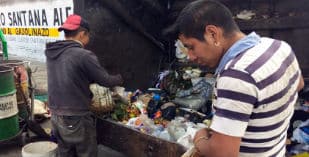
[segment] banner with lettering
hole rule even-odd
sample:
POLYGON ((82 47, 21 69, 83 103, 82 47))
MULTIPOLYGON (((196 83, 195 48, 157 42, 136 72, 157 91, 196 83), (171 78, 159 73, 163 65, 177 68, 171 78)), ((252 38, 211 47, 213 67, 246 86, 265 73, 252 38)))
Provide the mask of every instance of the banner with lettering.
POLYGON ((57 29, 64 22, 68 15, 73 14, 73 0, 15 0, 10 1, 8 0, 6 1, 0 1, 0 27, 5 35, 7 41, 8 47, 8 51, 9 55, 15 55, 20 56, 31 59, 41 61, 45 61, 45 54, 44 56, 45 44, 48 42, 64 39, 63 33, 58 32, 57 29))

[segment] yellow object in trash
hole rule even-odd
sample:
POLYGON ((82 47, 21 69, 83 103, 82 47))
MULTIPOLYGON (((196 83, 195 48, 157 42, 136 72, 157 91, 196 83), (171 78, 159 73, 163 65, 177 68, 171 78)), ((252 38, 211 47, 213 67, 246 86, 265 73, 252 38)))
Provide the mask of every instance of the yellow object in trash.
POLYGON ((307 152, 302 153, 297 155, 295 155, 291 157, 309 157, 309 153, 307 152))

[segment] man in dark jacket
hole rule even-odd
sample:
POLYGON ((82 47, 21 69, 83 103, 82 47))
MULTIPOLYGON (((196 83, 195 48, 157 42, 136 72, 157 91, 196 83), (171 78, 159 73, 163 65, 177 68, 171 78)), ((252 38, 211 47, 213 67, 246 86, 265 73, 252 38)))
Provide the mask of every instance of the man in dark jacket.
POLYGON ((48 90, 48 94, 49 106, 52 116, 51 120, 53 128, 53 132, 57 139, 58 143, 58 155, 61 157, 72 157, 76 156, 81 157, 97 157, 97 146, 95 121, 89 110, 89 106, 91 102, 92 96, 89 86, 92 83, 97 83, 103 86, 110 87, 122 84, 123 81, 121 75, 109 75, 103 67, 101 67, 94 53, 83 48, 89 43, 89 24, 78 15, 70 15, 63 25, 57 30, 64 31, 65 36, 65 40, 53 42, 47 44, 45 53, 47 58, 48 90))

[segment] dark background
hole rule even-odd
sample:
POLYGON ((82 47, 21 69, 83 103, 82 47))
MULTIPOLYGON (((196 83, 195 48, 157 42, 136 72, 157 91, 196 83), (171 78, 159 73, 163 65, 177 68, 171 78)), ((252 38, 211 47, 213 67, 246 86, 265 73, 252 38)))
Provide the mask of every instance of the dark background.
MULTIPOLYGON (((96 53, 100 62, 109 72, 114 74, 118 73, 122 74, 125 80, 125 86, 129 89, 145 89, 154 85, 158 72, 168 67, 175 60, 174 53, 175 50, 174 43, 176 39, 173 35, 163 33, 175 20, 183 7, 193 0, 74 0, 74 12, 81 15, 88 20, 91 25, 91 42, 88 48, 96 53)), ((309 40, 309 0, 303 0, 268 0, 219 0, 229 7, 235 16, 243 10, 252 10, 256 15, 250 20, 237 20, 240 27, 243 32, 248 33, 254 30, 261 35, 283 40, 287 41, 293 48, 298 58, 304 77, 309 77, 309 55, 308 51, 309 47, 307 43, 309 40)))

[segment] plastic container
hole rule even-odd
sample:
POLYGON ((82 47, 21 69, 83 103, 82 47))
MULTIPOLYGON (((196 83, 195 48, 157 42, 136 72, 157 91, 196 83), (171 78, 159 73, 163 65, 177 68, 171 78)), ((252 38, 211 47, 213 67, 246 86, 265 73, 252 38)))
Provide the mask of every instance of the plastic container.
POLYGON ((56 143, 47 141, 39 141, 41 142, 36 142, 30 143, 26 145, 22 148, 22 157, 56 157, 57 147, 58 147, 56 143))
POLYGON ((29 85, 28 83, 29 79, 27 71, 27 64, 30 62, 19 60, 2 60, 4 61, 0 61, 0 65, 10 67, 14 69, 14 78, 17 91, 16 90, 17 104, 26 104, 29 98, 29 85), (18 90, 19 89, 21 90, 18 90))
POLYGON ((16 96, 16 92, 14 80, 13 69, 9 67, 0 65, 0 141, 2 141, 10 139, 17 135, 19 131, 18 118, 17 113, 18 115, 18 110, 16 96))

